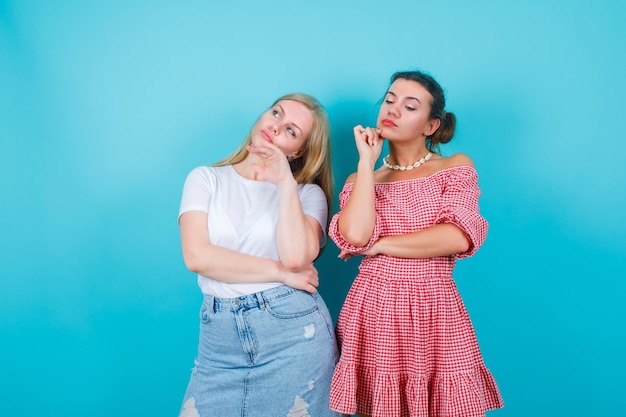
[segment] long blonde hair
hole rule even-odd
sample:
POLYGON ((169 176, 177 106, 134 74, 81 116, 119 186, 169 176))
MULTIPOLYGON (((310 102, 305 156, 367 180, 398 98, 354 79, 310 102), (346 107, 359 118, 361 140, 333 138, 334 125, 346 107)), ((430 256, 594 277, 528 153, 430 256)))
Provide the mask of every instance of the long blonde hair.
MULTIPOLYGON (((334 181, 331 162, 330 124, 327 112, 315 98, 307 94, 301 93, 291 93, 277 99, 270 108, 281 101, 288 100, 299 102, 307 107, 313 115, 313 127, 307 139, 301 157, 289 161, 295 181, 300 184, 316 184, 321 187, 326 197, 328 209, 328 219, 331 215, 334 187, 334 181)), ((249 132, 243 141, 234 153, 228 157, 214 164, 214 166, 224 166, 238 163, 244 160, 248 155, 247 147, 251 142, 251 137, 249 132)))

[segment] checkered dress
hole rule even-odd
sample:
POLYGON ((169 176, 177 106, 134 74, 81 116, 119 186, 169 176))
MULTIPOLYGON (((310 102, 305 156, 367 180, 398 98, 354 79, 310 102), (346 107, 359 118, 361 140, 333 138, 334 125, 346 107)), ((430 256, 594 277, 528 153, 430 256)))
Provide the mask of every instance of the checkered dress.
MULTIPOLYGON (((333 377, 330 402, 332 410, 348 414, 360 413, 378 417, 484 416, 487 410, 504 406, 494 379, 483 362, 472 324, 451 275, 456 259, 471 256, 485 240, 488 226, 478 211, 479 191, 476 170, 467 166, 457 166, 440 171, 428 177, 375 185, 377 218, 372 240, 363 248, 352 247, 338 232, 337 222, 341 212, 332 217, 329 234, 339 248, 355 252, 366 250, 380 237, 410 233, 441 223, 455 224, 466 234, 470 241, 470 249, 462 254, 425 259, 409 259, 380 255, 363 259, 338 319, 337 329, 341 350, 341 358, 333 377)), ((348 182, 340 194, 340 202, 342 209, 351 194, 353 184, 348 182)))

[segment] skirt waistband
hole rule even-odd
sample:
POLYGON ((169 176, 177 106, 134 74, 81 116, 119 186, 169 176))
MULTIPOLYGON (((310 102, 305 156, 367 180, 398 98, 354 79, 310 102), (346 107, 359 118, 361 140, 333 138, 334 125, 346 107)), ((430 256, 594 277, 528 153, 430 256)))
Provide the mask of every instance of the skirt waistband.
POLYGON ((263 309, 266 305, 266 301, 270 301, 289 296, 293 294, 302 293, 303 291, 295 289, 285 285, 281 285, 264 291, 233 298, 223 298, 204 294, 204 300, 205 304, 208 308, 212 308, 214 312, 221 311, 257 308, 263 309))

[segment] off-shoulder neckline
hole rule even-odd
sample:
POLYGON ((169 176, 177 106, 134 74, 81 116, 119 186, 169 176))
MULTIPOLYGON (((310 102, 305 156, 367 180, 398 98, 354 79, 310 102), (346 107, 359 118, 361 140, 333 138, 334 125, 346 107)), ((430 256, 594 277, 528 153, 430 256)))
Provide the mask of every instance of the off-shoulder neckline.
MULTIPOLYGON (((456 165, 451 167, 445 168, 435 172, 427 176, 395 181, 383 182, 375 182, 374 185, 376 186, 381 185, 402 183, 406 183, 410 182, 426 180, 432 178, 448 171, 457 170, 462 170, 467 169, 474 174, 477 175, 477 173, 474 167, 467 165, 456 165)), ((351 184, 354 185, 354 181, 349 182, 345 185, 351 184)))

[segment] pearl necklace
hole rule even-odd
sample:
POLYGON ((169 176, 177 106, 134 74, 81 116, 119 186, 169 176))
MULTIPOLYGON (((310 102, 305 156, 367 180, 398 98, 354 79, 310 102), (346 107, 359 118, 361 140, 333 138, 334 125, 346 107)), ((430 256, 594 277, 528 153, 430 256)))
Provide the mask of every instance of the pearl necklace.
POLYGON ((428 152, 426 156, 422 158, 418 161, 411 165, 406 166, 392 165, 388 162, 389 155, 383 158, 383 162, 384 166, 390 169, 403 171, 406 170, 411 170, 418 167, 423 164, 427 161, 432 158, 432 153, 428 152))

